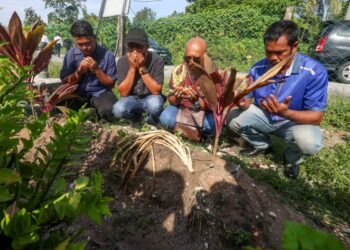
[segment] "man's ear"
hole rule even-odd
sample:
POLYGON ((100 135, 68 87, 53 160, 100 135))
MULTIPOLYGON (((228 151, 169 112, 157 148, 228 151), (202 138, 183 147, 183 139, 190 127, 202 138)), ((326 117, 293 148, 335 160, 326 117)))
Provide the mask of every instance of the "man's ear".
POLYGON ((292 49, 292 53, 293 53, 297 52, 298 46, 298 41, 297 41, 293 44, 292 49))

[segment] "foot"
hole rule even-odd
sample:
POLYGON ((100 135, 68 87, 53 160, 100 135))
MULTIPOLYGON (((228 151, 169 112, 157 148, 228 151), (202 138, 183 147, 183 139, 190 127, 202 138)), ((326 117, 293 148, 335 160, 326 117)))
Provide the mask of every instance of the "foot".
POLYGON ((255 156, 261 154, 268 154, 272 152, 272 146, 267 147, 269 148, 263 149, 259 149, 250 147, 242 149, 240 152, 241 155, 250 157, 255 156))
POLYGON ((284 164, 284 172, 285 176, 291 179, 296 179, 298 177, 299 173, 299 165, 295 164, 288 163, 284 164))

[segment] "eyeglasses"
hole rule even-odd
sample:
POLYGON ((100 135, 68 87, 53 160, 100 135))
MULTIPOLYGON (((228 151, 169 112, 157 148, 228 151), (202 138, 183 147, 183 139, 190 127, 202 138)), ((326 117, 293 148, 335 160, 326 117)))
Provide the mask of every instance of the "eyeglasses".
POLYGON ((186 63, 193 62, 199 64, 201 63, 201 57, 190 56, 186 56, 186 54, 183 58, 183 59, 186 63))

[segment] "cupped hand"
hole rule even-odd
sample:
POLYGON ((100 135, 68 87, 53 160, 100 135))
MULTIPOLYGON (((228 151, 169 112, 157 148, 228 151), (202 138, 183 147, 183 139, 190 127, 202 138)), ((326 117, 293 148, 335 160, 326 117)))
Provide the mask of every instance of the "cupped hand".
POLYGON ((284 112, 285 112, 288 110, 292 96, 288 96, 283 102, 279 102, 275 95, 271 94, 269 96, 265 96, 263 100, 262 98, 260 101, 260 106, 265 110, 273 114, 283 116, 284 112))

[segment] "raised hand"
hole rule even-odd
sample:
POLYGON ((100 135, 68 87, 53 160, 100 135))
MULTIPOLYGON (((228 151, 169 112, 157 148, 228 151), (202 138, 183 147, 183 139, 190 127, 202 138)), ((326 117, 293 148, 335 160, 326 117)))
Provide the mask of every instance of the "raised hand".
POLYGON ((288 110, 292 96, 288 96, 283 102, 279 102, 275 95, 271 94, 269 95, 271 96, 265 96, 263 100, 262 98, 260 101, 260 106, 265 110, 273 114, 279 115, 283 116, 283 113, 288 110))
POLYGON ((95 72, 98 67, 96 61, 91 57, 87 57, 82 61, 85 61, 86 65, 91 72, 95 72))

